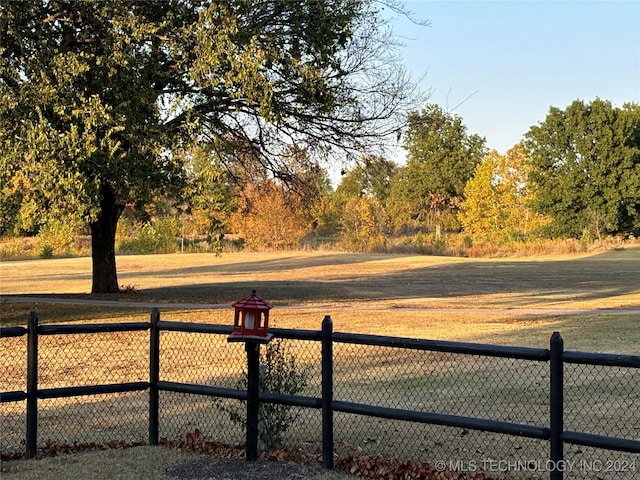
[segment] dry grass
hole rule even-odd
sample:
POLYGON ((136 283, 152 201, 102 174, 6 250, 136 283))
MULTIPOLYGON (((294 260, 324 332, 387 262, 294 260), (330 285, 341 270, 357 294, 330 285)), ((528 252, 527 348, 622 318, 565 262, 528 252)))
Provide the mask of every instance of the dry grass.
MULTIPOLYGON (((56 321, 124 318, 134 313, 145 317, 152 302, 179 304, 184 302, 228 305, 254 288, 275 305, 273 316, 281 326, 316 328, 325 314, 333 316, 338 330, 424 337, 484 341, 512 333, 521 344, 522 332, 546 333, 555 327, 566 327, 574 324, 560 315, 570 309, 640 309, 640 247, 588 255, 531 257, 511 259, 467 259, 444 257, 305 252, 285 254, 253 253, 232 253, 217 257, 210 254, 127 256, 117 258, 121 285, 134 286, 137 293, 93 297, 87 293, 91 283, 91 261, 87 258, 63 259, 0 263, 1 295, 35 295, 56 298, 120 300, 119 308, 56 306, 52 308, 36 302, 17 306, 2 303, 2 324, 23 323, 29 308, 36 308, 45 322, 54 315, 56 321), (530 315, 532 309, 548 309, 547 315, 530 315), (141 308, 131 308, 126 302, 138 303, 141 308), (420 308, 443 310, 421 312, 420 308)), ((228 311, 209 310, 204 312, 175 312, 185 318, 228 323, 228 311)), ((620 322, 626 327, 632 320, 624 320, 620 322)), ((599 312, 598 320, 607 312, 599 312)))
MULTIPOLYGON (((94 299, 122 301, 118 306, 2 302, 2 324, 23 324, 29 309, 35 308, 43 322, 97 322, 147 321, 151 302, 171 303, 161 309, 164 320, 230 324, 232 308, 185 308, 181 302, 231 303, 255 288, 275 305, 271 320, 278 327, 318 329, 325 314, 334 318, 334 330, 421 338, 546 347, 552 331, 561 331, 568 349, 640 354, 640 331, 637 312, 568 314, 571 309, 612 308, 640 309, 640 248, 589 255, 490 260, 388 255, 322 254, 318 253, 274 254, 176 255, 119 257, 120 283, 135 286, 136 294, 92 297, 86 293, 90 283, 90 259, 49 260, 0 264, 3 295, 43 295, 55 299, 94 299), (551 309, 545 314, 531 309, 551 309)), ((515 405, 521 412, 509 420, 545 424, 547 412, 545 372, 522 375, 524 363, 466 363, 462 356, 430 358, 427 372, 424 355, 362 348, 336 348, 338 391, 341 399, 453 413, 464 412, 488 418, 506 418, 515 405), (541 378, 540 389, 520 383, 531 376, 541 378)), ((147 333, 42 337, 41 388, 59 386, 146 380, 148 359, 147 333)), ((510 458, 530 448, 545 451, 546 443, 530 446, 524 439, 505 442, 500 436, 472 432, 451 442, 451 430, 337 415, 337 425, 342 421, 340 448, 390 452, 403 438, 413 439, 414 455, 431 458, 460 458, 464 445, 473 445, 479 457, 510 458)), ((128 394, 118 400, 117 415, 106 407, 113 397, 61 399, 41 402, 43 427, 53 435, 82 441, 106 439, 125 425, 133 432, 145 432, 146 395, 128 394), (77 432, 63 420, 70 414, 81 420, 82 432, 77 432), (108 425, 114 417, 122 420, 108 425)), ((219 338, 195 334, 163 333, 162 379, 232 386, 243 365, 242 351, 219 338)), ((168 436, 198 427, 217 433, 232 427, 212 409, 211 400, 167 394, 161 418, 168 419, 161 434, 168 436)), ((24 389, 24 339, 4 339, 0 344, 3 371, 0 391, 24 389)), ((576 423, 590 407, 592 396, 579 394, 585 389, 593 393, 594 377, 605 386, 605 372, 575 374, 572 400, 576 423)), ((628 417, 634 406, 625 404, 625 391, 597 399, 598 406, 619 416, 607 420, 625 429, 640 420, 628 417)), ((302 410, 291 441, 318 448, 318 413, 302 410)), ((297 342, 291 347, 317 370, 317 354, 297 342)), ((23 425, 21 414, 5 410, 5 424, 23 425)), ((319 385, 314 381, 307 394, 317 396, 319 385)), ((619 383, 638 382, 623 372, 619 383)), ((602 416, 599 412, 589 412, 584 418, 602 416)), ((15 443, 4 433, 3 442, 15 443)))
MULTIPOLYGON (((136 256, 117 257, 120 285, 134 287, 138 294, 121 296, 119 300, 174 302, 231 303, 254 288, 277 306, 298 305, 392 307, 469 308, 538 308, 573 309, 639 307, 640 303, 640 248, 630 248, 592 255, 531 257, 511 259, 468 259, 445 257, 306 252, 286 254, 251 253, 232 253, 217 257, 211 254, 136 256)), ((91 281, 91 260, 87 258, 10 262, 0 264, 3 295, 42 295, 87 296, 91 281)))

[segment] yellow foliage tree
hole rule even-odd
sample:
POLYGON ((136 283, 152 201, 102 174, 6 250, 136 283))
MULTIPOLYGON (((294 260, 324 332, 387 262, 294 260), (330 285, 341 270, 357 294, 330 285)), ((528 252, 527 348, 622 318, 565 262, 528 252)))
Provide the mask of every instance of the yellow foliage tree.
POLYGON ((545 217, 532 211, 529 207, 534 196, 527 186, 527 178, 530 167, 530 161, 520 145, 516 145, 503 156, 493 149, 476 168, 474 175, 466 184, 459 219, 465 231, 476 237, 491 241, 503 241, 515 238, 525 238, 533 231, 547 222, 545 217))
POLYGON ((386 244, 384 233, 384 217, 381 206, 376 199, 366 196, 361 196, 349 199, 346 204, 342 216, 342 228, 341 240, 343 245, 348 249, 358 251, 384 251, 386 244))

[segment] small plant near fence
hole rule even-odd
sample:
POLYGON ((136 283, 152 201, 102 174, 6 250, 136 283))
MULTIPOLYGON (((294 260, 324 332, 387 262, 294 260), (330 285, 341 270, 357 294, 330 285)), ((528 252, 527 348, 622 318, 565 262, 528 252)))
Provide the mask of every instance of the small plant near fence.
MULTIPOLYGON (((265 350, 260 356, 260 374, 259 383, 260 391, 293 395, 301 394, 309 383, 309 368, 300 365, 297 361, 295 355, 288 351, 282 339, 278 338, 267 344, 265 350)), ((285 440, 285 435, 296 419, 291 406, 279 404, 261 403, 259 407, 259 419, 258 423, 259 441, 259 448, 269 450, 276 449, 282 446, 285 440)), ((237 425, 241 425, 243 429, 247 427, 246 412, 246 401, 239 401, 231 406, 224 405, 218 401, 216 407, 229 414, 231 421, 237 425)), ((248 386, 248 373, 245 369, 242 376, 236 383, 235 388, 239 390, 246 390, 248 386)))

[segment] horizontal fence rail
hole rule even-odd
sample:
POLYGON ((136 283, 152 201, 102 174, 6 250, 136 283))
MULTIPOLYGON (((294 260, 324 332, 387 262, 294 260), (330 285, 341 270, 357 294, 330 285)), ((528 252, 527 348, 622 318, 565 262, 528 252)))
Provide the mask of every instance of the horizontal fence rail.
MULTIPOLYGON (((560 465, 564 457, 564 445, 568 444, 640 454, 640 440, 575 431, 564 426, 566 382, 564 377, 567 364, 640 369, 640 356, 571 351, 565 351, 562 338, 556 331, 550 339, 550 349, 455 342, 333 332, 331 318, 326 316, 319 331, 272 328, 268 331, 276 338, 314 342, 321 344, 321 396, 292 395, 260 391, 257 397, 259 403, 285 405, 319 411, 322 416, 322 455, 324 467, 333 468, 334 454, 334 412, 424 424, 439 425, 541 440, 549 442, 549 460, 552 465, 560 465), (538 425, 432 411, 423 411, 357 402, 334 398, 334 348, 335 344, 382 347, 402 351, 418 351, 508 359, 548 364, 549 378, 549 425, 538 425)), ((132 392, 148 392, 149 444, 158 445, 160 417, 159 392, 170 392, 252 402, 247 390, 195 383, 163 380, 160 367, 161 355, 161 332, 177 332, 220 336, 232 334, 232 326, 160 320, 160 311, 153 309, 149 322, 82 324, 39 325, 35 312, 31 312, 27 327, 0 327, 0 339, 27 336, 27 370, 25 391, 15 390, 0 393, 0 403, 26 402, 25 454, 31 458, 37 453, 38 400, 132 392), (38 388, 38 338, 42 336, 106 334, 149 331, 149 346, 148 381, 141 381, 48 388, 38 388)), ((562 479, 564 471, 553 467, 548 473, 552 480, 562 479)), ((635 399, 634 406, 640 410, 640 399, 635 399)))
POLYGON ((519 347, 462 342, 442 341, 373 335, 335 332, 332 340, 337 343, 344 343, 425 351, 454 353, 471 355, 541 361, 549 361, 550 352, 546 349, 527 347, 519 347))

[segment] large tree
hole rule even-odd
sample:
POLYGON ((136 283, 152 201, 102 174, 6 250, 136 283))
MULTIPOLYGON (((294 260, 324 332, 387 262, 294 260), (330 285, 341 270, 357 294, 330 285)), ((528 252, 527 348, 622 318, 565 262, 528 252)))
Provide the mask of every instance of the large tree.
POLYGON ((470 134, 459 116, 444 110, 439 105, 431 104, 419 112, 414 110, 409 116, 405 135, 404 147, 407 151, 407 161, 392 189, 392 202, 394 206, 395 216, 405 222, 413 220, 417 223, 434 224, 439 232, 443 215, 456 211, 463 194, 466 183, 473 175, 476 165, 480 163, 486 152, 485 139, 476 134, 470 134))
POLYGON ((504 156, 493 149, 476 168, 474 176, 466 183, 459 218, 465 231, 479 238, 495 241, 503 241, 516 238, 524 238, 544 224, 546 220, 543 216, 532 211, 529 207, 533 200, 527 181, 531 161, 519 144, 508 150, 504 156))
POLYGON ((361 157, 354 167, 342 172, 342 177, 334 195, 336 202, 343 205, 350 198, 363 196, 372 198, 381 203, 385 203, 389 196, 391 188, 392 179, 395 174, 398 167, 394 162, 389 160, 382 156, 372 155, 361 157))
POLYGON ((360 158, 354 167, 344 172, 341 181, 332 196, 332 204, 338 217, 337 221, 342 240, 349 248, 368 250, 374 250, 384 245, 384 237, 387 232, 388 220, 386 206, 390 193, 393 178, 398 165, 382 156, 370 155, 360 158))
POLYGON ((640 104, 626 104, 621 108, 615 107, 608 101, 596 99, 588 103, 577 100, 563 110, 552 106, 544 121, 530 129, 525 136, 525 145, 532 157, 532 168, 529 179, 537 194, 534 206, 540 212, 552 216, 552 222, 549 227, 549 235, 577 237, 586 234, 597 236, 604 234, 640 234, 640 104))
POLYGON ((390 46, 388 34, 372 0, 319 0, 296 2, 273 0, 169 0, 161 2, 113 0, 39 0, 0 4, 0 130, 3 215, 13 215, 33 230, 48 217, 72 214, 91 228, 93 272, 92 292, 118 292, 114 245, 117 222, 126 205, 140 208, 156 196, 172 193, 175 198, 187 180, 178 150, 195 140, 214 142, 218 161, 230 168, 237 158, 254 158, 285 182, 293 181, 289 164, 280 162, 280 153, 288 144, 323 154, 338 149, 346 153, 361 150, 396 132, 411 94, 408 81, 390 46))

